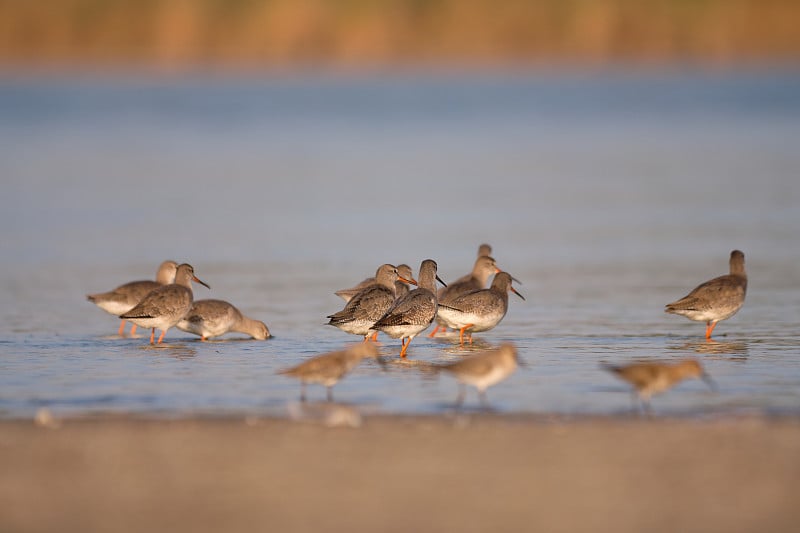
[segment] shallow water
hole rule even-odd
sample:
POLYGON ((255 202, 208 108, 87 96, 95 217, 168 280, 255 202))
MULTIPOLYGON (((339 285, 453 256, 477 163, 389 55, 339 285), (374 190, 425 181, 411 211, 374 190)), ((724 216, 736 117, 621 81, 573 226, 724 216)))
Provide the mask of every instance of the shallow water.
MULTIPOLYGON (((486 74, 336 78, 304 76, 248 79, 8 78, 0 84, 0 150, 2 251, 0 337, 0 417, 30 416, 43 406, 56 413, 285 414, 300 386, 274 371, 356 340, 323 322, 344 303, 332 293, 373 273, 378 264, 436 259, 446 282, 469 271, 479 242, 491 242, 498 264, 521 280, 526 302, 512 296, 508 315, 495 330, 475 335, 476 345, 462 350, 452 339, 415 338, 406 364, 395 361, 400 342, 383 337, 382 354, 393 359, 387 370, 367 361, 335 388, 335 399, 366 412, 431 413, 450 412, 458 389, 453 379, 425 372, 426 364, 454 360, 471 351, 512 340, 529 366, 489 391, 490 405, 499 412, 615 414, 628 412, 631 402, 625 386, 599 369, 598 362, 698 356, 721 388, 714 394, 700 381, 687 382, 653 401, 656 413, 695 416, 735 413, 800 413, 800 249, 796 235, 800 224, 800 75, 785 71, 716 73, 619 71, 594 73, 486 74), (261 343, 233 336, 208 344, 175 329, 167 333, 165 346, 149 347, 146 338, 116 338, 117 320, 85 301, 85 294, 154 275, 157 264, 167 258, 190 262, 213 290, 196 287, 196 298, 224 298, 268 325, 275 338, 261 343), (739 314, 717 326, 713 343, 703 341, 704 325, 663 313, 663 306, 703 281, 726 272, 729 251, 743 249, 750 278, 747 302, 739 314)), ((324 399, 324 389, 310 387, 310 399, 324 399)), ((470 389, 467 406, 477 406, 477 395, 470 389)))

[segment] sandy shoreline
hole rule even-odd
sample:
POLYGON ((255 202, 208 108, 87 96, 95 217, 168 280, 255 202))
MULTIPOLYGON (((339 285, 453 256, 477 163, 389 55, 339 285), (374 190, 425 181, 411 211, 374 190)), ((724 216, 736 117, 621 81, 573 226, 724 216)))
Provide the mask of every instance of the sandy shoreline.
POLYGON ((607 64, 612 66, 628 61, 646 64, 668 61, 695 64, 700 60, 726 66, 735 60, 795 61, 800 47, 796 30, 799 17, 797 3, 789 0, 708 0, 687 4, 679 0, 651 0, 645 4, 620 0, 543 0, 500 5, 489 0, 420 2, 401 0, 374 2, 311 1, 299 2, 272 2, 234 1, 196 0, 178 4, 169 0, 134 2, 107 0, 89 10, 86 0, 62 0, 47 10, 37 9, 37 2, 0 2, 0 21, 6 21, 0 45, 0 64, 16 65, 30 63, 45 66, 104 65, 126 63, 164 69, 182 68, 190 72, 216 66, 230 70, 288 66, 357 68, 404 67, 414 63, 434 69, 443 64, 497 66, 535 63, 553 67, 553 61, 588 65, 607 64))
POLYGON ((335 427, 277 419, 207 419, 165 420, 118 418, 64 420, 57 428, 36 426, 29 421, 0 421, 0 531, 521 531, 790 531, 800 523, 800 419, 751 417, 713 421, 598 418, 572 419, 523 416, 468 415, 460 418, 368 416, 359 428, 335 427))

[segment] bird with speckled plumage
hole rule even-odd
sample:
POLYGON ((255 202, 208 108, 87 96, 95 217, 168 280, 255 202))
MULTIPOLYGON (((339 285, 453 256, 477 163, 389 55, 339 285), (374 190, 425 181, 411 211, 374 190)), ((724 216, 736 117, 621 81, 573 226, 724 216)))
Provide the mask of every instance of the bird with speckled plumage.
POLYGON ((401 338, 401 346, 400 356, 405 357, 409 345, 413 338, 426 329, 432 322, 436 314, 438 304, 436 292, 436 280, 447 286, 437 275, 437 263, 429 258, 420 263, 418 282, 419 287, 411 291, 405 296, 396 300, 392 306, 374 325, 374 329, 381 331, 393 338, 401 338))

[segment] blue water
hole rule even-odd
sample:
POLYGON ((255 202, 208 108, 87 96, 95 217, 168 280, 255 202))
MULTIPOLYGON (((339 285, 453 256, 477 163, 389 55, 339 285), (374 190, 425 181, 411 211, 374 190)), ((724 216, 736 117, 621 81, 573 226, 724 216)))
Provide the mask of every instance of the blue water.
MULTIPOLYGON (((741 412, 800 414, 800 72, 786 69, 718 72, 632 71, 371 75, 343 77, 307 75, 159 78, 133 75, 5 76, 0 83, 0 250, 4 264, 0 276, 0 418, 28 417, 44 406, 57 414, 119 413, 284 415, 300 387, 274 371, 357 339, 321 324, 344 304, 332 293, 374 273, 377 265, 435 259, 445 281, 469 272, 479 243, 490 242, 499 265, 523 281, 524 302, 513 297, 507 317, 495 330, 476 335, 476 350, 512 340, 530 366, 489 391, 490 404, 499 412, 619 414, 631 408, 626 388, 598 368, 599 361, 699 357, 721 389, 713 394, 701 381, 687 382, 654 401, 656 413, 693 416, 741 412), (170 329, 164 347, 149 348, 146 337, 117 338, 117 320, 85 301, 85 294, 154 275, 157 264, 167 258, 190 262, 213 290, 197 287, 195 296, 228 299, 248 315, 265 321, 276 338, 262 343, 232 335, 224 342, 201 343, 191 335, 170 329), (745 251, 750 282, 745 308, 715 329, 715 343, 703 342, 703 325, 661 311, 700 282, 726 272, 728 254, 734 247, 745 251)), ((434 378, 419 364, 390 364, 387 371, 367 361, 334 389, 337 400, 372 413, 439 413, 451 410, 457 384, 446 376, 434 378)), ((417 337, 409 350, 410 360, 427 364, 454 360, 470 352, 449 340, 417 337)), ((396 358, 400 342, 383 338, 382 354, 396 358)), ((311 387, 310 398, 324 398, 324 391, 311 387)))

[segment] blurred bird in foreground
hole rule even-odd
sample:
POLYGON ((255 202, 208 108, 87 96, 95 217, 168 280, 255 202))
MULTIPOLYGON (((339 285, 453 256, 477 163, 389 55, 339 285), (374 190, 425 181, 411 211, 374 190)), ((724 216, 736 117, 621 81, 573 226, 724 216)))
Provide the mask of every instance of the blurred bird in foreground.
POLYGON ((458 406, 462 405, 465 397, 465 385, 475 386, 478 391, 482 405, 487 405, 486 388, 496 384, 510 376, 516 369, 518 365, 523 366, 522 362, 519 358, 516 347, 510 343, 504 343, 498 347, 476 354, 468 356, 457 362, 435 366, 438 371, 443 371, 451 374, 459 381, 459 392, 456 402, 458 406))
POLYGON ((654 395, 664 392, 685 379, 692 378, 699 378, 706 382, 712 390, 716 391, 716 386, 696 358, 688 358, 676 363, 654 362, 637 362, 624 365, 614 365, 606 363, 600 363, 602 368, 614 374, 619 378, 627 382, 633 386, 633 392, 634 408, 636 408, 636 398, 640 401, 645 413, 651 413, 650 398, 654 395))
POLYGON ((279 371, 278 373, 299 379, 301 383, 301 401, 306 401, 306 383, 316 383, 324 385, 327 389, 327 401, 333 401, 332 387, 364 359, 368 357, 374 358, 383 365, 383 361, 379 357, 379 352, 374 343, 366 343, 362 342, 348 347, 342 350, 331 352, 316 356, 293 367, 279 371))

